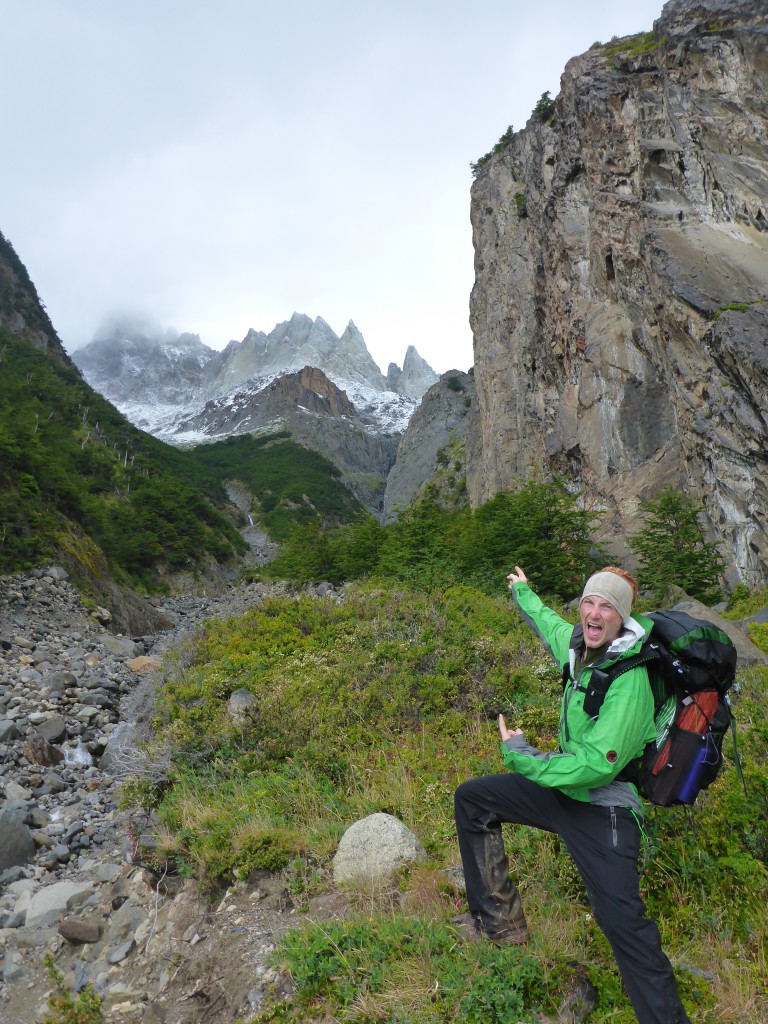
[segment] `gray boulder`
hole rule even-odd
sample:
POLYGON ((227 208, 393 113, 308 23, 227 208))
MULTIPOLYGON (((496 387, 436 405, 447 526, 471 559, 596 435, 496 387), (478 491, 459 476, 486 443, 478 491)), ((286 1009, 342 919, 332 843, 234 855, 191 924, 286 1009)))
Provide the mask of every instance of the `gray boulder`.
POLYGON ((135 657, 139 652, 138 646, 132 639, 121 636, 105 635, 100 642, 102 647, 111 654, 118 658, 129 659, 135 657))
POLYGON ((35 844, 30 830, 25 823, 25 811, 18 807, 5 807, 0 810, 0 871, 4 871, 9 868, 25 865, 35 855, 35 844))
POLYGON ((136 734, 136 727, 128 723, 122 722, 112 731, 99 761, 99 765, 103 772, 113 773, 124 765, 125 759, 124 751, 130 750, 134 745, 136 734))
POLYGON ((342 838, 333 861, 333 876, 335 882, 373 881, 389 877, 404 865, 424 860, 427 856, 422 845, 413 833, 395 817, 385 813, 374 813, 350 826, 342 838))
POLYGON ((14 721, 6 719, 0 719, 0 743, 7 743, 19 738, 20 735, 17 727, 14 721))
POLYGON ((248 690, 244 688, 240 688, 231 694, 228 704, 228 711, 233 724, 239 727, 245 727, 252 723, 257 713, 257 701, 255 696, 248 690))
POLYGON ((45 926, 52 924, 58 920, 59 916, 76 907, 94 892, 94 886, 92 882, 61 881, 45 887, 33 894, 27 907, 25 924, 27 928, 45 926))
POLYGON ((51 716, 43 721, 38 725, 37 730, 42 737, 51 744, 61 743, 66 738, 67 732, 67 725, 65 719, 60 715, 56 714, 51 716))

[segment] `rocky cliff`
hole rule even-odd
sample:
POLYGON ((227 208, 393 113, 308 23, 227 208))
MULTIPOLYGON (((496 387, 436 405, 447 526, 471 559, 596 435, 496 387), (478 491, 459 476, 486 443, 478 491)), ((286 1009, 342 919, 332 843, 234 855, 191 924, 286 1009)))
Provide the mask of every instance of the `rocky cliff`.
POLYGON ((24 338, 36 348, 45 352, 60 365, 71 367, 72 363, 65 351, 24 265, 19 258, 10 241, 0 232, 0 324, 16 335, 24 338))
MULTIPOLYGON (((384 522, 391 521, 416 500, 426 484, 432 480, 444 493, 447 480, 441 480, 441 469, 448 471, 444 476, 464 479, 465 467, 464 441, 472 420, 475 394, 474 376, 454 369, 444 374, 427 391, 399 443, 395 462, 387 476, 384 498, 384 522)), ((445 495, 451 504, 465 502, 466 498, 452 487, 445 495)))
POLYGON ((671 483, 705 504, 712 534, 724 540, 732 580, 756 581, 768 570, 768 151, 768 10, 763 0, 669 0, 651 33, 596 46, 567 64, 553 108, 540 110, 503 150, 482 165, 473 184, 471 205, 476 277, 471 299, 478 415, 469 439, 468 489, 474 505, 532 475, 561 473, 582 489, 588 505, 607 510, 605 521, 621 554, 623 534, 637 523, 638 502, 671 483))

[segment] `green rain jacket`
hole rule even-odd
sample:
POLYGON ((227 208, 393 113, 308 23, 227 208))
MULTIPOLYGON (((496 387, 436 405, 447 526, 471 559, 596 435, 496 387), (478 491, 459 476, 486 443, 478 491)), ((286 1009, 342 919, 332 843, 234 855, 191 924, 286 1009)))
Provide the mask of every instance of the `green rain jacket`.
POLYGON ((593 668, 604 667, 638 653, 652 626, 651 621, 641 616, 632 617, 625 623, 622 633, 607 649, 602 659, 582 668, 577 682, 574 678, 575 654, 569 647, 574 626, 545 606, 526 583, 514 583, 513 595, 525 619, 540 637, 560 667, 570 665, 571 677, 563 692, 558 735, 560 751, 555 753, 542 752, 528 744, 522 735, 502 742, 502 755, 506 767, 545 787, 558 789, 573 799, 608 806, 626 806, 639 811, 643 806, 632 783, 615 779, 628 763, 641 755, 647 743, 656 738, 653 697, 645 666, 638 666, 619 676, 611 685, 597 717, 591 718, 583 709, 585 684, 593 668))

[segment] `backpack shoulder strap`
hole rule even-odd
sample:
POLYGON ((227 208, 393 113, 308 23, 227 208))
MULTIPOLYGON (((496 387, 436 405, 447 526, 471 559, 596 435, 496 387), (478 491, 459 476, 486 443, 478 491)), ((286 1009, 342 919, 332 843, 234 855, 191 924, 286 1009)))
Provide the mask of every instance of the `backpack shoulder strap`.
POLYGON ((647 640, 643 645, 639 653, 629 658, 620 660, 604 669, 594 668, 585 689, 584 710, 591 717, 597 717, 607 694, 608 690, 615 679, 639 666, 653 662, 660 658, 660 653, 657 645, 647 640))

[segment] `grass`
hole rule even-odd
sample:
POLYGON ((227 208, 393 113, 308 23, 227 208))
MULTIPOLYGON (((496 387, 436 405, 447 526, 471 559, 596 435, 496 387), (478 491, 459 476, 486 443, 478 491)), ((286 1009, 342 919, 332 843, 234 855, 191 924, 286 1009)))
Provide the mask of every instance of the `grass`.
POLYGON ((743 312, 747 311, 755 306, 762 304, 767 300, 763 299, 746 302, 735 302, 724 305, 719 308, 712 319, 716 322, 722 314, 726 312, 743 312))
POLYGON ((601 49, 603 55, 607 57, 620 56, 625 57, 638 56, 666 45, 668 41, 665 37, 657 38, 652 31, 621 38, 613 38, 607 44, 594 45, 590 49, 601 49))
MULTIPOLYGON (((442 869, 460 864, 452 817, 452 791, 464 778, 501 769, 495 720, 498 710, 514 715, 532 742, 545 749, 555 744, 559 677, 505 598, 488 597, 463 586, 433 595, 370 583, 347 588, 344 602, 305 597, 268 600, 247 615, 204 629, 169 674, 154 706, 155 743, 172 751, 169 780, 148 788, 163 823, 157 855, 214 891, 260 867, 280 872, 297 908, 306 908, 311 897, 331 887, 331 859, 348 825, 375 810, 394 814, 416 833, 429 855, 426 863, 379 889, 350 892, 351 913, 342 921, 323 925, 307 919, 275 950, 275 964, 294 977, 296 998, 263 1014, 261 1021, 447 1022, 452 1020, 515 1023, 554 1013, 576 965, 601 992, 590 1021, 633 1022, 606 940, 594 922, 580 878, 558 837, 521 828, 506 828, 505 840, 535 938, 525 951, 459 945, 451 917, 466 908, 442 869), (232 724, 226 710, 230 692, 244 685, 256 696, 256 713, 247 728, 232 724)), ((652 809, 646 819, 641 885, 650 914, 657 920, 693 1023, 757 1024, 768 1016, 765 903, 768 897, 768 670, 758 668, 741 674, 736 710, 747 794, 731 762, 694 808, 652 809)))

